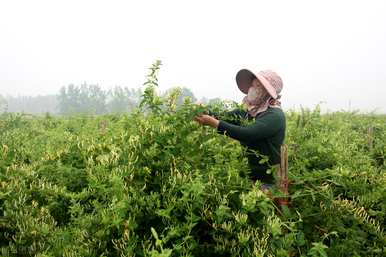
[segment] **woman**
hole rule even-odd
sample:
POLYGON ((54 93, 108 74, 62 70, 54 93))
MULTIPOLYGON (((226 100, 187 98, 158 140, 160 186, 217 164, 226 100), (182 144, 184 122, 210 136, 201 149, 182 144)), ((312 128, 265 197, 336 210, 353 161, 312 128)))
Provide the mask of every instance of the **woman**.
POLYGON ((284 141, 286 125, 285 116, 280 106, 279 98, 283 85, 282 80, 275 72, 267 70, 254 73, 246 69, 241 69, 236 76, 236 82, 240 90, 246 95, 242 102, 247 106, 246 111, 237 109, 227 113, 226 117, 232 118, 230 119, 218 120, 216 114, 209 113, 209 115, 204 114, 196 117, 195 120, 202 125, 208 125, 217 129, 217 131, 239 141, 243 145, 247 147, 247 155, 250 168, 250 178, 254 181, 259 180, 262 184, 262 189, 267 190, 274 185, 274 178, 272 173, 267 172, 270 167, 280 163, 280 148, 284 141), (254 121, 251 125, 245 126, 241 126, 240 121, 243 117, 254 121), (267 162, 260 161, 264 158, 261 155, 269 157, 267 162), (258 151, 258 155, 254 152, 258 151))

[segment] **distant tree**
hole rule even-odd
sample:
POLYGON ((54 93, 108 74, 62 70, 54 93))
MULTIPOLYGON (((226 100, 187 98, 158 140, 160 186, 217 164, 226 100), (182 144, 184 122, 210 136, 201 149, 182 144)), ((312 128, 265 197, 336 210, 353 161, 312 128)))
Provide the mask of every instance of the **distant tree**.
POLYGON ((130 99, 133 104, 134 107, 138 107, 140 102, 141 102, 141 100, 143 92, 140 88, 136 89, 130 89, 130 99))
POLYGON ((2 113, 7 112, 8 108, 8 104, 6 99, 1 94, 0 96, 0 113, 2 113))
POLYGON ((42 114, 47 112, 52 113, 56 113, 57 100, 56 95, 45 95, 43 96, 40 95, 36 96, 16 96, 18 97, 8 96, 6 97, 7 105, 7 112, 21 112, 31 114, 42 114))
POLYGON ((185 97, 189 97, 192 101, 192 102, 196 102, 197 100, 197 98, 196 98, 191 90, 185 87, 183 87, 182 90, 181 94, 178 100, 177 101, 177 105, 181 105, 183 102, 185 97))
POLYGON ((97 85, 88 85, 85 83, 80 86, 75 86, 72 84, 61 88, 58 97, 58 107, 59 113, 65 115, 77 113, 97 114, 103 114, 107 112, 106 103, 107 93, 97 85))
POLYGON ((61 87, 58 97, 58 108, 59 114, 65 115, 69 114, 73 114, 80 111, 80 91, 78 87, 76 87, 72 84, 71 84, 66 87, 61 87))
MULTIPOLYGON (((181 106, 183 104, 184 100, 185 97, 189 97, 193 103, 197 101, 197 98, 196 98, 191 90, 185 87, 181 87, 183 88, 180 88, 181 93, 177 99, 176 104, 177 106, 181 106)), ((176 87, 170 89, 165 92, 165 95, 169 94, 172 90, 176 88, 176 87)))
POLYGON ((98 115, 106 113, 106 103, 107 93, 103 90, 97 85, 92 85, 82 84, 80 88, 81 113, 96 114, 98 115))
POLYGON ((141 96, 141 92, 140 90, 130 89, 126 87, 122 88, 122 87, 117 86, 108 91, 107 111, 110 113, 118 113, 129 112, 138 105, 140 96, 141 96))

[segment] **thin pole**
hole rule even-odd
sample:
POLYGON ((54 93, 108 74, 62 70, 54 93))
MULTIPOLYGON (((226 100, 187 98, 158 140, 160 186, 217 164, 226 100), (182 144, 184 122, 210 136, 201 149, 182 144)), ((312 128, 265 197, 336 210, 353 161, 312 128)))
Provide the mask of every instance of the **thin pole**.
POLYGON ((284 197, 280 199, 279 200, 279 205, 283 206, 284 205, 288 205, 288 150, 286 145, 282 145, 281 148, 281 160, 279 170, 279 180, 280 180, 279 184, 279 188, 282 193, 283 193, 284 197))

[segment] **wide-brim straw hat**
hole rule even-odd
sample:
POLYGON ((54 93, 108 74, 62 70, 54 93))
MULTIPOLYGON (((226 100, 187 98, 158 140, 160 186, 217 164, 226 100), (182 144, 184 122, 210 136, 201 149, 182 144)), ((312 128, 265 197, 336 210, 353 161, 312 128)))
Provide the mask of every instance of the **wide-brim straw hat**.
POLYGON ((272 98, 277 99, 283 87, 283 82, 279 75, 275 72, 270 70, 266 70, 258 72, 259 73, 254 73, 247 69, 241 69, 236 75, 236 82, 240 90, 245 94, 247 94, 250 87, 254 79, 258 79, 259 81, 264 87, 272 98))

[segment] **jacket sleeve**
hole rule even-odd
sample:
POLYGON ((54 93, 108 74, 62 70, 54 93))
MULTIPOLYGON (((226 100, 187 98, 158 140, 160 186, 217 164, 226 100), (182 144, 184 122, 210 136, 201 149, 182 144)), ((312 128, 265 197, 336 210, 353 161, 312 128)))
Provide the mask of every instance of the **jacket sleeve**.
POLYGON ((244 127, 232 124, 228 122, 221 120, 218 127, 218 132, 226 135, 234 139, 245 142, 249 141, 253 141, 271 137, 277 133, 283 126, 283 118, 279 115, 275 113, 267 113, 262 116, 256 119, 255 123, 244 127))

